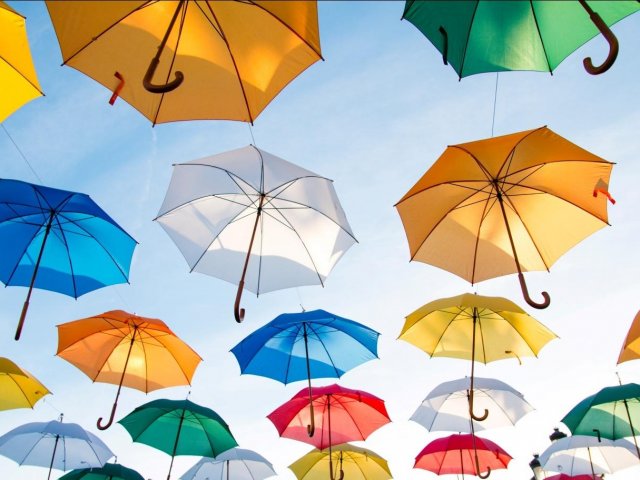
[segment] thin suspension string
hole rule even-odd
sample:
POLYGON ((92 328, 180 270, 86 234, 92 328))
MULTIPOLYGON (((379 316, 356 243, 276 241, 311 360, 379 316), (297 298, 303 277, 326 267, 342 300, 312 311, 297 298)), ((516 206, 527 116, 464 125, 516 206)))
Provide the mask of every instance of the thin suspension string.
POLYGON ((300 308, 301 306, 302 312, 304 312, 306 311, 300 292, 300 291, 298 287, 295 288, 298 297, 300 308))
POLYGON ((0 124, 5 133, 10 140, 13 145, 29 168, 33 174, 42 185, 43 182, 39 176, 20 148, 19 147, 13 138, 9 133, 4 125, 5 124, 0 124))
POLYGON ((495 89, 494 94, 493 113, 492 118, 491 137, 495 136, 494 135, 495 116, 496 110, 497 99, 498 85, 499 74, 497 71, 496 73, 495 89))
POLYGON ((254 137, 252 125, 251 123, 247 123, 250 133, 252 141, 252 145, 256 146, 255 138, 254 137))

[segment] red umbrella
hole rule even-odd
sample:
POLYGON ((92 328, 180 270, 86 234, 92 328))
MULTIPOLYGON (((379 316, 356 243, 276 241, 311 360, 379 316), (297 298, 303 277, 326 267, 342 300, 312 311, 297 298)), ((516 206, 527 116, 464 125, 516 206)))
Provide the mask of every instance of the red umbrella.
POLYGON ((326 448, 330 449, 329 456, 331 460, 331 446, 351 441, 366 439, 373 431, 390 422, 383 400, 367 392, 350 389, 334 384, 322 387, 305 388, 299 392, 290 400, 269 414, 267 418, 276 426, 280 436, 297 440, 310 444, 321 450, 326 448), (313 410, 307 408, 311 399, 313 410))
POLYGON ((429 443, 417 456, 414 467, 424 469, 440 475, 445 474, 468 474, 478 476, 482 478, 487 478, 492 470, 506 468, 512 457, 495 443, 483 438, 470 434, 455 434, 448 437, 437 439, 429 443))

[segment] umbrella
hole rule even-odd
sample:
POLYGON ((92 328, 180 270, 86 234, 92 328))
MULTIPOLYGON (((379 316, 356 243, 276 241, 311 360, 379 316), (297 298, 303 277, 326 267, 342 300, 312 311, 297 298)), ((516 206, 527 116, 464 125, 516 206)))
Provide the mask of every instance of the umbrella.
POLYGON ((192 455, 214 457, 225 451, 238 445, 230 431, 228 426, 218 414, 212 410, 187 400, 178 400, 158 399, 140 406, 118 422, 126 429, 134 441, 148 445, 171 455, 171 459, 167 479, 169 480, 175 455, 192 455))
POLYGON ((136 242, 86 194, 71 192, 9 179, 0 179, 0 251, 4 252, 0 260, 0 279, 5 285, 25 286, 29 289, 14 339, 19 340, 28 307, 33 287, 57 292, 77 298, 84 294, 109 285, 128 282, 128 273, 136 242))
POLYGON ((487 478, 492 470, 506 468, 512 457, 494 442, 471 434, 455 434, 450 436, 437 439, 429 443, 416 457, 414 467, 430 471, 438 475, 447 474, 470 474, 483 478, 487 478))
POLYGON ((545 477, 545 480, 595 480, 602 480, 603 477, 596 475, 595 477, 591 475, 586 475, 582 474, 573 476, 574 475, 559 474, 550 476, 545 477))
POLYGON ((580 402, 561 420, 574 435, 595 435, 600 437, 614 440, 632 436, 639 458, 640 452, 635 436, 640 435, 640 431, 637 427, 640 423, 640 385, 632 383, 604 388, 580 402))
POLYGON ((144 480, 144 477, 134 470, 118 464, 105 463, 102 467, 76 469, 62 476, 59 480, 144 480))
POLYGON ((442 54, 444 63, 450 63, 460 78, 478 73, 511 70, 530 70, 551 72, 569 55, 600 32, 605 37, 610 49, 607 57, 600 66, 594 66, 590 57, 584 59, 585 69, 592 74, 598 74, 608 70, 615 61, 618 51, 618 41, 609 26, 640 9, 636 2, 563 1, 559 2, 535 0, 529 2, 519 1, 421 1, 407 0, 403 17, 417 27, 442 54))
MULTIPOLYGON (((331 470, 330 477, 334 478, 352 480, 387 480, 392 478, 387 461, 371 450, 348 444, 334 446, 331 456, 336 465, 335 470, 331 470)), ((297 460, 289 466, 298 480, 326 480, 326 472, 330 466, 329 459, 330 453, 326 450, 314 449, 297 460)))
POLYGON ((4 2, 0 2, 0 32, 1 37, 0 60, 0 122, 2 122, 16 110, 26 103, 43 94, 40 88, 30 52, 25 23, 25 18, 14 10, 4 2))
POLYGON ((231 480, 261 480, 276 475, 271 463, 267 461, 264 457, 251 450, 237 448, 233 448, 218 455, 215 459, 209 458, 202 458, 192 467, 179 478, 182 480, 206 480, 210 479, 231 480))
POLYGON ((308 443, 321 450, 328 447, 329 455, 330 471, 333 471, 331 455, 332 446, 355 440, 364 440, 375 430, 390 422, 383 400, 367 392, 347 388, 335 384, 323 387, 312 387, 310 396, 314 405, 314 418, 310 418, 310 410, 306 408, 308 404, 309 393, 307 389, 303 389, 287 402, 269 414, 267 418, 274 424, 280 436, 308 443), (320 425, 318 434, 309 436, 309 425, 309 424, 320 425))
MULTIPOLYGON (((311 378, 339 378, 347 371, 367 361, 377 358, 377 344, 379 333, 359 323, 343 318, 322 310, 280 315, 245 338, 231 350, 237 359, 243 374, 252 374, 274 379, 284 383, 307 379, 310 397, 310 417, 313 423, 314 416, 311 395, 311 378)), ((314 424, 309 425, 309 434, 313 436, 314 424)))
POLYGON ((570 475, 585 474, 590 474, 589 478, 595 478, 596 474, 613 473, 622 469, 637 465, 639 460, 632 443, 625 440, 618 440, 614 441, 591 436, 575 435, 560 439, 554 442, 540 455, 539 460, 543 468, 550 471, 565 472, 570 475))
POLYGON ((86 467, 100 467, 115 454, 96 436, 74 423, 63 423, 59 420, 49 422, 35 422, 22 425, 12 430, 0 437, 0 454, 5 456, 15 461, 20 465, 28 465, 49 467, 48 480, 51 476, 52 468, 63 470, 86 467))
POLYGON ((64 63, 84 73, 114 92, 110 103, 119 95, 155 124, 180 120, 213 119, 238 120, 252 122, 274 97, 290 82, 321 57, 316 1, 253 2, 188 1, 102 1, 98 3, 55 0, 46 2, 60 45, 64 63))
POLYGON ((32 408, 38 400, 51 392, 27 371, 19 367, 12 361, 4 357, 0 357, 0 398, 0 410, 5 410, 21 408, 32 408))
POLYGON ((350 246, 356 243, 331 181, 253 146, 247 147, 176 165, 157 220, 180 249, 191 269, 238 285, 234 314, 237 321, 241 322, 245 311, 239 307, 243 287, 257 294, 275 290, 305 285, 323 284, 332 268, 350 246))
POLYGON ((552 332, 509 300, 498 297, 491 297, 469 294, 464 294, 459 296, 441 299, 428 303, 412 313, 407 317, 399 338, 416 346, 431 356, 440 356, 471 360, 471 373, 468 404, 471 418, 480 421, 488 417, 488 410, 481 416, 473 414, 474 391, 474 369, 475 361, 487 363, 497 360, 527 356, 536 356, 542 347, 557 336, 552 332), (475 335, 478 328, 482 334, 475 335))
MULTIPOLYGON (((425 398, 421 404, 410 418, 430 431, 436 431, 471 432, 469 413, 469 378, 464 378, 442 383, 433 389, 425 398)), ((481 430, 513 425, 522 417, 535 409, 525 400, 523 395, 507 384, 496 379, 475 377, 474 382, 474 401, 476 406, 492 413, 484 422, 474 422, 474 430, 481 430)))
POLYGON ((95 382, 119 384, 110 417, 106 425, 102 425, 102 417, 98 420, 97 427, 102 430, 108 428, 113 422, 122 385, 137 389, 146 393, 163 388, 182 385, 189 385, 197 366, 201 360, 200 356, 174 334, 165 323, 160 320, 137 316, 120 310, 104 312, 103 314, 58 325, 58 355, 73 364, 95 382))
POLYGON ((634 318, 628 332, 622 347, 617 363, 618 364, 631 360, 640 359, 640 310, 634 318))
POLYGON ((584 238, 607 224, 607 198, 611 198, 607 186, 613 164, 577 146, 545 127, 536 129, 448 147, 424 175, 396 205, 406 231, 412 259, 434 265, 458 275, 472 283, 517 272, 525 300, 535 308, 546 308, 550 302, 548 294, 543 292, 544 302, 538 303, 530 298, 522 271, 547 270, 565 252, 584 238))

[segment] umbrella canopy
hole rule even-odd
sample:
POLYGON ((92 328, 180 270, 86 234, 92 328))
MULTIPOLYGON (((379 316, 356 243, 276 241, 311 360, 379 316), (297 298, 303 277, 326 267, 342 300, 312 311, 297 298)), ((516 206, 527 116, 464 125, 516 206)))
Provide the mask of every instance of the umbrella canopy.
POLYGON ((100 467, 115 454, 96 436, 74 423, 63 423, 59 420, 49 422, 37 422, 25 424, 14 429, 0 437, 0 454, 14 460, 20 465, 28 465, 48 467, 50 479, 52 469, 67 470, 88 467, 100 467))
POLYGON ((550 301, 548 294, 543 291, 543 303, 534 302, 529 296, 522 271, 547 270, 561 255, 592 233, 607 225, 608 182, 613 164, 577 146, 545 127, 536 129, 448 147, 423 176, 396 205, 406 232, 412 259, 430 264, 451 272, 473 283, 517 272, 525 299, 534 308, 546 308, 550 301))
POLYGON ((123 466, 119 464, 115 464, 105 463, 102 467, 77 469, 70 472, 62 476, 59 480, 144 480, 144 477, 134 470, 123 466))
POLYGON ((512 457, 494 442, 469 434, 455 434, 448 437, 440 438, 429 443, 416 457, 414 467, 430 471, 438 475, 447 474, 468 474, 486 478, 492 470, 502 469, 506 468, 512 457))
POLYGON ((4 2, 0 2, 0 123, 24 104, 43 94, 40 88, 28 43, 25 18, 14 10, 4 2))
POLYGON ((201 357, 173 333, 165 323, 157 319, 141 317, 119 310, 115 310, 91 317, 58 325, 58 346, 57 355, 73 364, 95 382, 118 384, 118 390, 109 421, 105 426, 98 419, 98 428, 107 429, 113 421, 120 389, 123 385, 140 390, 146 393, 162 388, 190 384, 196 368, 201 361, 201 357))
POLYGON ((640 358, 640 310, 634 318, 628 332, 622 347, 617 363, 618 364, 628 361, 638 359, 640 358))
POLYGON ((440 299, 426 304, 406 317, 406 321, 398 338, 416 346, 431 356, 439 356, 471 360, 471 374, 469 390, 469 412, 475 420, 487 419, 488 409, 482 417, 473 414, 474 388, 474 369, 475 361, 486 363, 497 360, 530 356, 537 356, 542 347, 557 336, 512 302, 504 298, 483 296, 471 294, 464 294, 456 297, 440 299))
POLYGON ((64 63, 84 73, 111 90, 115 90, 112 102, 118 94, 155 124, 180 120, 211 119, 238 120, 252 122, 277 94, 298 75, 321 58, 316 1, 271 2, 267 1, 235 2, 195 0, 165 1, 121 1, 82 2, 55 0, 46 3, 59 41, 64 63))
POLYGON ((450 63, 460 78, 478 73, 511 70, 553 71, 566 57, 601 32, 610 45, 609 55, 602 65, 595 68, 590 58, 584 59, 585 68, 592 74, 604 72, 614 63, 618 50, 618 43, 609 26, 640 9, 637 2, 562 1, 480 1, 476 0, 452 1, 423 1, 407 0, 403 17, 416 26, 442 54, 445 64, 450 63))
POLYGON ((356 241, 337 197, 332 181, 252 146, 176 165, 163 203, 156 219, 182 252, 191 270, 213 276, 238 285, 235 314, 238 322, 243 315, 239 305, 242 288, 258 294, 280 289, 306 285, 323 284, 335 264, 356 241))
POLYGON ((175 455, 190 455, 214 457, 225 451, 238 445, 230 431, 228 426, 218 414, 212 410, 187 400, 177 400, 159 399, 145 404, 139 407, 118 422, 125 428, 135 442, 146 444, 171 455, 171 462, 167 478, 169 480, 175 455))
POLYGON ((19 367, 13 361, 0 356, 0 410, 5 410, 21 408, 32 408, 38 400, 51 392, 27 371, 19 367))
MULTIPOLYGON (((465 377, 461 379, 442 383, 430 392, 410 418, 430 431, 449 431, 471 433, 468 402, 470 379, 465 377)), ((474 401, 477 408, 491 412, 484 422, 474 422, 474 431, 513 425, 526 414, 534 410, 532 406, 525 400, 523 395, 504 382, 490 378, 474 377, 474 401)))
POLYGON ((0 259, 0 279, 6 286, 28 286, 29 289, 16 334, 16 340, 19 339, 33 287, 57 292, 77 298, 84 294, 109 285, 128 282, 129 269, 136 242, 86 194, 71 192, 9 179, 0 179, 0 251, 4 252, 0 259))
POLYGON ((182 480, 205 480, 214 479, 227 480, 231 479, 236 480, 261 480, 276 475, 271 463, 262 456, 251 450, 237 448, 233 448, 218 455, 215 459, 209 458, 202 458, 192 467, 179 478, 182 480))
POLYGON ((639 458, 636 454, 634 445, 630 442, 625 440, 616 440, 600 439, 593 436, 575 435, 560 439, 552 443, 539 457, 540 465, 546 470, 564 472, 570 475, 587 474, 592 479, 596 474, 613 473, 622 469, 638 465, 639 458))
POLYGON ((335 469, 330 471, 330 478, 344 478, 348 480, 388 480, 392 478, 387 461, 371 450, 348 444, 334 446, 332 454, 325 450, 313 450, 297 460, 289 466, 298 480, 326 480, 328 471, 330 467, 329 456, 331 455, 335 469))

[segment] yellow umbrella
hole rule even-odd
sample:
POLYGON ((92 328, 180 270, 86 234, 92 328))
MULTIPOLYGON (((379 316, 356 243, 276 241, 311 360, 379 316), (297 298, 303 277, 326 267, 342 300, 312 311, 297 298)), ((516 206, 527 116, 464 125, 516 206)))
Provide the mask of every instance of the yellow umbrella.
POLYGON ((387 462, 373 451, 346 443, 338 446, 333 446, 331 456, 328 449, 322 450, 315 449, 305 455, 289 466, 298 480, 326 480, 328 476, 332 479, 365 480, 387 480, 392 478, 387 462), (335 472, 332 466, 335 465, 335 472))
POLYGON ((15 11, 4 2, 0 2, 0 122, 2 122, 16 110, 26 103, 43 94, 40 88, 31 56, 26 31, 25 18, 15 11))
POLYGON ((634 318, 628 332, 624 342, 618 359, 617 364, 632 360, 640 359, 640 310, 634 318))
POLYGON ((608 192, 608 183, 613 164, 577 146, 545 127, 536 129, 448 147, 426 173, 396 205, 406 231, 412 259, 440 267, 473 283, 517 272, 526 302, 536 308, 546 308, 550 302, 548 294, 543 291, 544 302, 538 303, 530 299, 522 271, 547 270, 564 253, 583 239, 607 224, 607 198, 613 201, 608 192))
POLYGON ((222 119, 252 122, 274 97, 291 81, 321 57, 316 1, 207 1, 203 0, 141 1, 55 1, 46 2, 60 45, 64 63, 86 74, 114 92, 111 102, 119 95, 155 124, 181 120, 222 119))
POLYGON ((473 413, 473 385, 475 360, 486 364, 493 361, 516 357, 520 363, 520 357, 537 356, 541 348, 557 336, 546 327, 528 314, 514 303, 504 298, 483 296, 471 294, 463 294, 455 297, 439 299, 422 306, 407 317, 399 338, 413 344, 433 357, 446 357, 471 360, 471 374, 469 396, 469 412, 473 419, 480 421, 488 416, 486 409, 483 416, 478 416, 473 413))
POLYGON ((96 425, 102 430, 108 428, 113 422, 121 387, 125 386, 143 391, 147 393, 158 389, 189 384, 201 357, 173 333, 165 323, 160 320, 142 317, 116 309, 99 315, 58 325, 58 348, 57 355, 68 361, 81 370, 95 382, 119 384, 109 421, 103 426, 101 417, 96 425))
POLYGON ((0 410, 5 410, 21 408, 32 408, 38 400, 51 392, 26 370, 22 369, 9 359, 0 356, 0 410))

